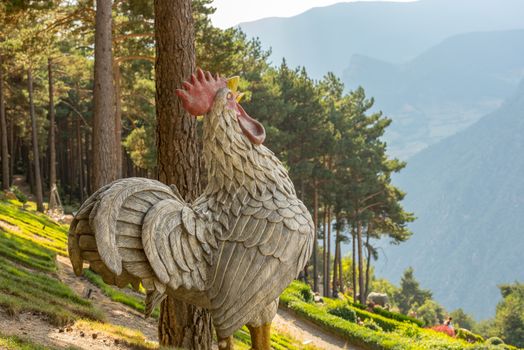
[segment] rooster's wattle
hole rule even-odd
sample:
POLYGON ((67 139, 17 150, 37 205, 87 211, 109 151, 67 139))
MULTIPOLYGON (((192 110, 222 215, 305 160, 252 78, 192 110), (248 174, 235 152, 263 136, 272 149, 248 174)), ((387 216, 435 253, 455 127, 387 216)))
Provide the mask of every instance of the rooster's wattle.
MULTIPOLYGON (((194 115, 205 115, 203 129, 203 153, 208 175, 208 184, 203 193, 192 203, 185 202, 174 186, 167 186, 157 181, 143 178, 129 178, 116 181, 100 189, 83 204, 72 222, 69 234, 69 254, 77 275, 81 274, 84 260, 109 283, 121 286, 142 284, 147 291, 146 313, 150 313, 155 305, 167 295, 209 309, 219 338, 226 339, 246 323, 254 333, 268 341, 269 325, 276 312, 279 294, 302 270, 311 254, 314 237, 314 227, 309 212, 298 198, 285 168, 269 149, 262 145, 265 135, 262 125, 250 117, 238 103, 236 89, 229 89, 226 80, 198 70, 178 93, 186 110, 194 115)), ((260 344, 260 339, 253 339, 253 344, 260 344)))

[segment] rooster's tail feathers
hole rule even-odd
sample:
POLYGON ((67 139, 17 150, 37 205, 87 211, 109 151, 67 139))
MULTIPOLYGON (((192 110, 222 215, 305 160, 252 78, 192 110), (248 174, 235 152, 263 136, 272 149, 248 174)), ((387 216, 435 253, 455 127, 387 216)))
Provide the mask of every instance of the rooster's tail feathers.
POLYGON ((81 275, 84 261, 89 262, 90 268, 102 276, 104 282, 122 287, 130 283, 137 289, 140 284, 154 286, 158 284, 155 274, 144 252, 142 241, 142 222, 148 211, 156 204, 165 199, 181 200, 171 188, 157 181, 143 178, 129 178, 118 180, 103 187, 90 197, 81 207, 70 226, 68 245, 69 255, 76 274, 81 275))

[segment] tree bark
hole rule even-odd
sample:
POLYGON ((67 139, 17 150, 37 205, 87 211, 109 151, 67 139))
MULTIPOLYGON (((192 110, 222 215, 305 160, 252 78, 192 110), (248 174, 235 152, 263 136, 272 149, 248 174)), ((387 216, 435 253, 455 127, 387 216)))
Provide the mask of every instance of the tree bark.
POLYGON ((362 239, 362 224, 360 220, 357 220, 357 240, 358 262, 358 270, 359 300, 362 305, 363 304, 365 303, 364 288, 364 276, 363 272, 362 239))
POLYGON ((7 125, 5 111, 4 95, 3 74, 3 62, 1 54, 0 57, 0 122, 2 162, 2 190, 8 190, 10 185, 9 176, 9 163, 8 142, 7 125))
POLYGON ((340 286, 338 286, 338 262, 340 258, 339 255, 339 247, 340 241, 339 243, 340 237, 340 219, 338 214, 336 214, 336 221, 335 242, 335 253, 333 267, 333 274, 332 285, 333 291, 335 291, 339 292, 340 290, 340 286))
POLYGON ((366 239, 366 249, 367 249, 366 266, 365 278, 364 293, 366 300, 369 292, 369 279, 371 256, 371 252, 369 246, 369 235, 366 239))
POLYGON ((82 204, 84 201, 84 173, 82 151, 82 138, 80 126, 80 119, 77 115, 76 122, 76 132, 77 148, 76 146, 77 154, 78 173, 79 189, 80 200, 82 204))
POLYGON ((339 273, 338 272, 339 278, 338 284, 339 286, 341 291, 344 292, 345 290, 343 282, 343 268, 341 250, 341 244, 339 244, 338 249, 338 254, 339 258, 338 262, 338 266, 337 266, 339 273))
POLYGON ((317 259, 318 249, 318 235, 317 237, 318 229, 318 182, 319 181, 315 180, 314 185, 314 213, 313 217, 314 225, 314 235, 313 258, 313 288, 314 292, 318 292, 318 263, 317 259))
POLYGON ((14 169, 14 163, 16 152, 18 148, 18 138, 15 137, 15 123, 13 122, 13 118, 9 118, 9 154, 11 155, 9 161, 9 186, 11 186, 12 185, 14 169))
POLYGON ((357 293, 356 272, 356 239, 355 224, 353 221, 352 226, 352 232, 351 230, 352 238, 352 277, 353 297, 353 301, 357 301, 356 297, 357 293))
POLYGON ((42 182, 40 170, 40 164, 37 131, 36 119, 34 107, 33 96, 33 82, 31 68, 28 68, 27 72, 28 80, 29 99, 30 107, 30 111, 32 130, 33 161, 34 167, 34 174, 35 188, 34 188, 36 200, 37 208, 38 211, 43 212, 44 210, 43 201, 42 182))
POLYGON ((371 234, 372 227, 372 223, 370 222, 368 223, 366 241, 367 256, 367 260, 365 278, 365 285, 364 292, 366 300, 369 293, 369 286, 370 272, 371 254, 372 254, 369 243, 371 234))
POLYGON ((327 214, 327 207, 328 206, 324 205, 323 222, 323 296, 328 297, 327 290, 328 279, 327 274, 327 267, 328 263, 327 256, 327 219, 328 221, 327 214))
POLYGON ((48 137, 49 149, 49 201, 48 210, 54 210, 62 207, 57 187, 56 172, 56 149, 55 132, 56 128, 55 123, 54 94, 54 84, 52 72, 52 59, 48 57, 48 77, 49 99, 49 108, 48 112, 49 116, 49 133, 48 137))
POLYGON ((91 190, 95 191, 99 188, 108 183, 117 179, 116 154, 114 106, 114 98, 112 48, 112 1, 108 0, 96 0, 95 57, 94 80, 94 90, 93 95, 94 105, 93 128, 93 144, 92 157, 93 177, 91 190))
POLYGON ((123 151, 121 143, 122 143, 122 131, 121 94, 121 75, 119 63, 115 61, 113 69, 114 74, 115 106, 115 139, 116 147, 115 158, 115 162, 117 177, 120 178, 122 177, 122 153, 123 151))
POLYGON ((331 220, 331 208, 329 205, 327 208, 328 212, 327 221, 327 259, 326 264, 327 262, 326 271, 326 294, 328 297, 332 297, 330 284, 331 270, 331 231, 332 227, 331 220))
MULTIPOLYGON (((196 129, 196 120, 185 111, 175 92, 195 69, 195 58, 194 35, 191 0, 154 0, 156 52, 155 73, 156 88, 157 140, 157 164, 159 181, 169 184, 175 184, 186 201, 193 201, 200 193, 200 166, 198 143, 196 129)), ((183 303, 168 296, 162 303, 159 324, 159 342, 161 346, 171 346, 189 349, 211 349, 211 316, 207 310, 183 303)))

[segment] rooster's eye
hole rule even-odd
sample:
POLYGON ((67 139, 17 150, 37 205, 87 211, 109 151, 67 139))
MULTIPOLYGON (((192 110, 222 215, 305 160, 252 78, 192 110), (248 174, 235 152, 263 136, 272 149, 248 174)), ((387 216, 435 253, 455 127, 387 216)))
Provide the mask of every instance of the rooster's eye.
POLYGON ((226 96, 228 100, 232 100, 233 98, 233 94, 230 92, 228 92, 227 96, 226 96))

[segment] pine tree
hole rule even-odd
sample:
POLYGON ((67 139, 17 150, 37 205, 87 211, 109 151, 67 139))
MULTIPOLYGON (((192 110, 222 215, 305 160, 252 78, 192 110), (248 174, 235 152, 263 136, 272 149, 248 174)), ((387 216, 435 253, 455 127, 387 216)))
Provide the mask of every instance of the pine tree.
MULTIPOLYGON (((156 73, 156 99, 158 166, 159 181, 175 184, 186 201, 195 200, 200 191, 200 165, 196 127, 196 120, 185 111, 174 91, 195 71, 195 60, 194 37, 191 1, 185 0, 155 0, 156 73)), ((208 310, 167 297, 162 303, 159 324, 159 343, 164 346, 173 346, 188 349, 211 349, 211 318, 208 310)))
POLYGON ((413 306, 420 306, 424 304, 428 300, 432 298, 432 294, 429 290, 425 290, 420 288, 419 283, 414 276, 414 271, 412 267, 410 267, 405 270, 403 275, 401 279, 400 288, 398 292, 394 297, 398 305, 399 309, 402 313, 406 314, 410 311, 413 306))

